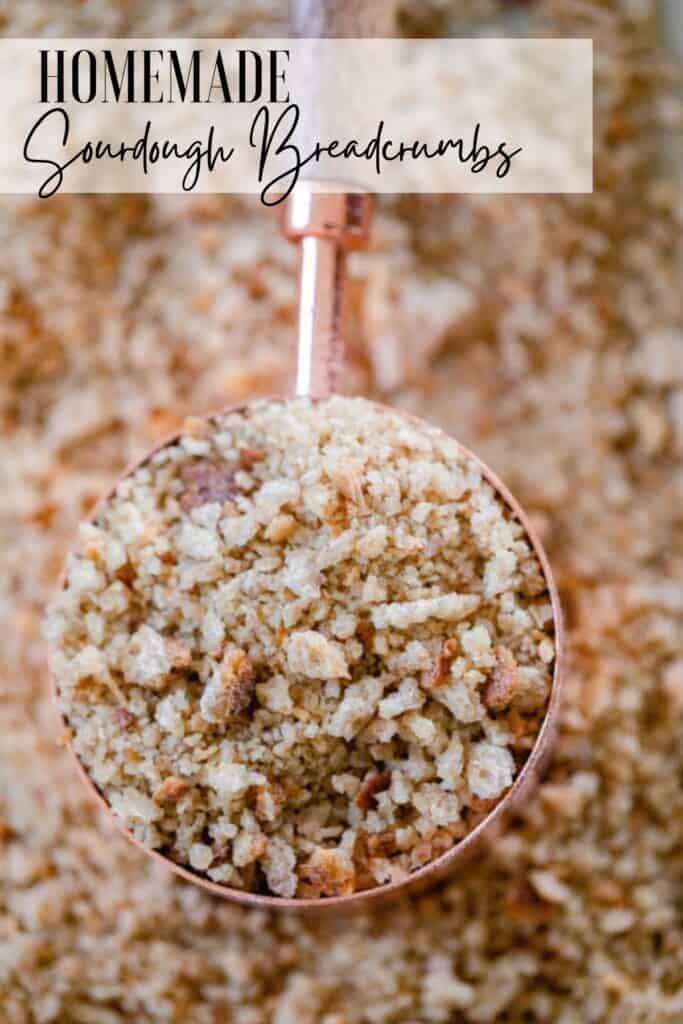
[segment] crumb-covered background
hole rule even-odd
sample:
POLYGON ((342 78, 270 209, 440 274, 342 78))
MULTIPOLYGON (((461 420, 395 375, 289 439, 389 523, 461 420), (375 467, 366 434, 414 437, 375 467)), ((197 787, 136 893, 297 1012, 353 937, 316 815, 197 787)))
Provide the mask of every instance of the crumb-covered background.
MULTIPOLYGON (((436 421, 487 459, 535 516, 559 578, 570 629, 569 700, 557 757, 545 783, 495 852, 442 890, 393 910, 320 923, 247 912, 208 898, 149 863, 92 810, 67 755, 55 747, 55 719, 48 695, 40 619, 76 525, 124 464, 193 413, 284 387, 292 358, 295 255, 257 202, 225 197, 66 197, 48 202, 3 199, 0 205, 0 495, 0 687, 0 1022, 246 1024, 421 1024, 428 1022, 678 1023, 683 1019, 683 315, 681 307, 681 194, 661 144, 682 134, 673 68, 657 47, 654 0, 540 0, 525 6, 534 33, 589 35, 596 40, 596 193, 577 197, 426 197, 383 200, 376 222, 374 252, 356 259, 348 386, 436 421)), ((0 12, 2 31, 14 35, 228 35, 283 31, 284 6, 267 3, 30 3, 6 3, 0 12)), ((492 0, 432 0, 403 8, 402 30, 410 35, 464 32, 462 18, 488 19, 516 5, 492 0)))

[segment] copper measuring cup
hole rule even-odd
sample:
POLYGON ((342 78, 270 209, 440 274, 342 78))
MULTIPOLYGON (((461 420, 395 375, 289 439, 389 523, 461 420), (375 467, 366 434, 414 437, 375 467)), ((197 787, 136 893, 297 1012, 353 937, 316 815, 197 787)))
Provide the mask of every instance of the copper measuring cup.
MULTIPOLYGON (((319 401, 334 393, 343 365, 342 325, 346 252, 367 245, 373 203, 368 194, 346 190, 342 184, 299 183, 283 208, 282 229, 287 237, 301 245, 297 356, 295 395, 319 401)), ((461 445, 463 452, 480 466, 481 472, 521 524, 543 570, 553 614, 555 657, 552 685, 545 717, 533 748, 510 789, 485 818, 449 850, 404 879, 346 895, 314 899, 286 898, 239 890, 213 882, 155 850, 148 849, 126 829, 75 754, 68 738, 68 722, 65 718, 67 741, 87 789, 125 836, 156 861, 211 894, 255 908, 296 910, 314 913, 358 908, 429 888, 465 864, 473 854, 494 842, 512 812, 523 804, 546 768, 556 736, 561 699, 564 650, 562 614, 556 585, 544 548, 527 514, 492 470, 461 445)), ((304 0, 300 10, 304 24, 311 24, 310 35, 332 34, 331 26, 342 24, 337 34, 361 34, 344 29, 352 12, 357 19, 359 8, 339 0, 344 16, 334 22, 335 7, 329 0, 319 4, 314 0, 304 0)), ((151 457, 152 452, 122 475, 130 475, 151 457)), ((178 434, 155 448, 176 442, 178 434)), ((376 17, 378 8, 369 4, 369 13, 376 17)), ((54 696, 59 701, 58 687, 53 679, 54 696)), ((95 520, 102 502, 91 516, 95 520)))
MULTIPOLYGON (((306 183, 298 186, 284 210, 283 229, 287 237, 301 244, 296 394, 320 401, 333 393, 342 368, 343 353, 340 329, 343 311, 346 252, 367 243, 372 201, 366 194, 340 191, 341 186, 306 183)), ((510 789, 492 810, 472 831, 445 853, 403 880, 346 895, 315 899, 285 898, 238 890, 211 881, 142 844, 126 829, 75 755, 81 777, 94 798, 126 836, 151 857, 208 892, 250 906, 319 912, 326 909, 352 908, 387 899, 408 891, 417 892, 433 885, 464 864, 473 853, 496 839, 510 813, 520 806, 536 784, 547 763, 556 734, 561 695, 563 659, 563 628, 559 597, 547 556, 527 514, 492 470, 464 447, 463 452, 478 463, 483 475, 521 523, 541 565, 552 607, 556 654, 551 691, 546 714, 534 746, 510 789)), ((148 461, 153 451, 124 474, 124 478, 148 461)), ((163 443, 175 443, 177 435, 163 443)), ((55 698, 60 698, 54 681, 55 698)))

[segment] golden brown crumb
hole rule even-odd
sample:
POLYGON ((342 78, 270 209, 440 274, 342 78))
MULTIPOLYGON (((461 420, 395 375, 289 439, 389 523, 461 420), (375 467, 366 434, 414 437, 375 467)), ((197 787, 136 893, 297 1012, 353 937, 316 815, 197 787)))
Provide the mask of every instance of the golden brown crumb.
POLYGON ((101 564, 102 560, 102 551, 99 545, 93 542, 88 542, 84 548, 84 556, 97 564, 101 564))
POLYGON ((485 798, 474 796, 470 800, 469 806, 466 812, 467 821, 470 828, 473 828, 486 817, 495 806, 498 801, 494 798, 485 798))
POLYGON ((164 781, 153 793, 153 800, 160 806, 165 807, 175 805, 178 801, 190 788, 190 782, 177 776, 169 776, 164 781))
POLYGON ((540 717, 536 715, 522 715, 514 706, 504 717, 505 723, 513 738, 512 745, 515 750, 527 750, 532 746, 540 726, 540 717))
POLYGON ((220 667, 204 690, 201 702, 202 715, 209 721, 226 721, 240 717, 248 708, 253 697, 256 678, 254 667, 245 651, 237 647, 225 652, 220 667))
POLYGON ((136 573, 134 568, 128 561, 125 564, 121 566, 115 571, 114 575, 117 580, 129 587, 131 587, 136 577, 136 573))
POLYGON ((260 449, 247 446, 241 446, 238 451, 240 467, 245 470, 249 470, 256 464, 263 462, 265 458, 265 453, 260 449))
POLYGON ((267 836, 261 832, 256 831, 252 832, 242 832, 233 843, 232 855, 234 864, 241 869, 252 865, 265 853, 268 848, 269 842, 267 836))
POLYGON ((186 646, 174 640, 168 641, 168 650, 172 668, 177 671, 187 670, 192 665, 192 653, 186 646))
POLYGON ((391 782, 391 777, 389 773, 374 771, 364 780, 356 798, 356 806, 363 811, 368 811, 373 804, 377 794, 387 790, 391 782))
POLYGON ((352 862, 345 855, 335 850, 318 847, 307 861, 299 869, 299 878, 305 883, 319 896, 341 896, 346 895, 354 891, 355 883, 355 873, 352 862))
POLYGON ((394 829, 389 829, 382 832, 366 834, 364 838, 366 852, 369 857, 390 857, 398 851, 396 833, 394 829))
POLYGON ((365 503, 363 488, 363 474, 358 464, 353 459, 343 458, 335 461, 327 470, 328 476, 336 486, 340 494, 349 501, 356 505, 363 507, 365 503))
POLYGON ((375 628, 370 620, 366 619, 362 619, 357 625, 355 634, 363 647, 364 655, 369 656, 372 652, 372 647, 375 634, 375 628))
POLYGON ((265 535, 267 539, 276 543, 281 543, 287 541, 292 535, 296 529, 297 525, 296 519, 292 516, 288 514, 282 514, 275 517, 265 530, 265 535))
POLYGON ((287 795, 285 787, 276 782, 270 782, 267 787, 259 789, 254 804, 254 812, 257 818, 266 821, 271 821, 275 820, 286 802, 287 795))
POLYGON ((497 646, 495 653, 495 664, 492 680, 487 688, 485 696, 485 703, 492 711, 502 711, 512 703, 519 692, 521 684, 517 663, 514 656, 510 650, 503 646, 497 646))
POLYGON ((456 640, 449 638, 443 643, 428 683, 431 688, 435 688, 439 687, 445 683, 449 677, 451 664, 457 653, 458 645, 456 640))
POLYGON ((414 848, 412 852, 412 857, 415 864, 421 866, 434 860, 452 848, 456 839, 462 835, 462 829, 437 829, 430 835, 422 839, 414 848))

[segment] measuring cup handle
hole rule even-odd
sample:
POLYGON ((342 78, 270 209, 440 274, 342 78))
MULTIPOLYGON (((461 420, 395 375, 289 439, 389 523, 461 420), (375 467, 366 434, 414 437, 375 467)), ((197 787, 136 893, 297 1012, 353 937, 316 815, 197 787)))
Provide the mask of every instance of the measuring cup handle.
MULTIPOLYGON (((287 237, 300 243, 301 250, 299 295, 296 394, 319 398, 331 394, 336 388, 343 364, 343 342, 341 330, 344 310, 344 291, 347 250, 367 245, 372 206, 371 197, 339 183, 299 181, 285 204, 283 230, 287 237)), ((293 35, 304 38, 346 38, 389 37, 394 35, 397 0, 292 0, 290 7, 290 22, 293 35)), ((315 92, 318 69, 314 66, 309 70, 310 90, 315 92)))
POLYGON ((373 199, 367 193, 347 191, 340 183, 299 182, 285 204, 282 227, 287 238, 299 242, 301 246, 298 323, 296 395, 323 398, 335 391, 343 364, 343 343, 342 330, 346 255, 349 250, 366 246, 368 239, 373 199))

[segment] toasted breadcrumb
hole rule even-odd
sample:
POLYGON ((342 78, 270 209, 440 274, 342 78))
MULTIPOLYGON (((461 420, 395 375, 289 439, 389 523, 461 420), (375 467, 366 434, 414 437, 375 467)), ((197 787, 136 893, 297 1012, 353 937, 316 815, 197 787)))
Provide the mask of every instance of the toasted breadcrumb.
POLYGON ((253 698, 256 679, 254 667, 245 651, 238 647, 225 652, 221 662, 204 688, 200 702, 200 711, 203 718, 208 722, 214 723, 227 722, 243 715, 247 710, 253 698))
POLYGON ((379 833, 365 835, 365 843, 367 852, 369 857, 389 857, 394 855, 398 849, 396 830, 390 829, 379 833))
POLYGON ((160 786, 156 788, 153 794, 153 798, 156 803, 162 807, 173 805, 188 791, 190 785, 187 780, 174 776, 168 776, 160 786))
POLYGON ((468 455, 441 433, 360 399, 333 398, 325 402, 262 402, 246 412, 223 415, 161 449, 121 484, 84 533, 98 564, 76 554, 67 567, 67 586, 53 608, 50 629, 59 639, 52 662, 77 753, 128 828, 143 842, 200 871, 205 860, 211 880, 239 888, 267 885, 272 894, 322 898, 397 879, 423 863, 426 837, 441 835, 435 849, 450 848, 474 820, 476 801, 502 797, 533 744, 552 683, 552 618, 539 625, 530 604, 548 595, 526 585, 541 572, 522 528, 468 455), (357 832, 401 834, 401 843, 385 841, 368 877, 364 867, 368 846, 344 838, 357 832), (487 597, 486 564, 506 553, 509 576, 505 589, 487 597), (518 689, 534 691, 537 715, 512 721, 509 705, 518 689), (110 595, 120 563, 135 565, 134 591, 110 595), (108 702, 129 707, 132 719, 114 731, 108 702), (458 545, 452 546, 441 525, 458 520, 458 545), (333 511, 344 503, 343 526, 333 511))
POLYGON ((500 645, 495 652, 496 661, 492 680, 486 690, 485 703, 492 711, 500 711, 512 704, 519 693, 522 684, 515 658, 511 651, 500 645))
POLYGON ((390 774, 383 772, 373 771, 363 782, 356 798, 356 806, 361 810, 365 812, 373 805, 377 794, 388 789, 391 782, 391 778, 390 774))
POLYGON ((305 885, 311 888, 310 895, 323 896, 341 896, 346 895, 354 891, 355 883, 355 871, 351 860, 344 854, 339 851, 319 847, 315 849, 309 860, 302 865, 300 871, 300 877, 305 885))
POLYGON ((350 676, 348 666, 342 648, 337 644, 328 640, 321 634, 313 630, 307 630, 294 633, 287 644, 287 661, 290 671, 295 675, 301 675, 308 678, 328 680, 350 676))

